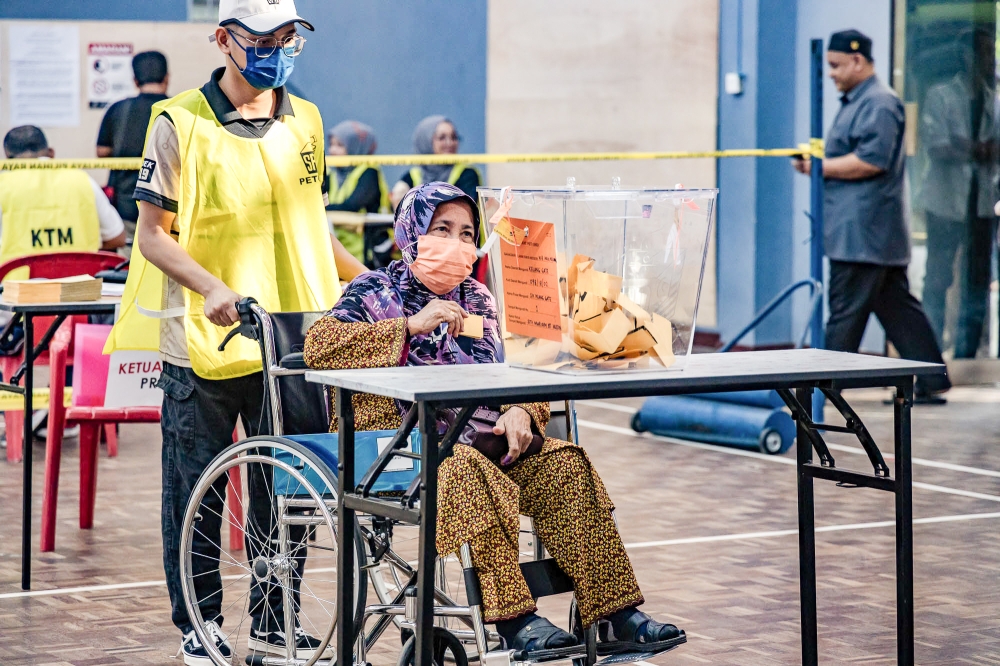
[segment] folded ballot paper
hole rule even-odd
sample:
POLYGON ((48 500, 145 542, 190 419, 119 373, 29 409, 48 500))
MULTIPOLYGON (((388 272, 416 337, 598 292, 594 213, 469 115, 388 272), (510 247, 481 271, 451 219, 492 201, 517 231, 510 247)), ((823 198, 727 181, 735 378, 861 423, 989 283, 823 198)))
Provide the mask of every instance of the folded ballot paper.
POLYGON ((673 352, 674 331, 670 321, 657 313, 651 313, 634 302, 622 289, 623 278, 593 269, 595 259, 582 255, 575 255, 566 274, 568 312, 562 316, 563 333, 561 343, 533 338, 506 339, 511 361, 549 370, 566 370, 570 365, 585 370, 619 370, 669 368, 677 361, 673 352))

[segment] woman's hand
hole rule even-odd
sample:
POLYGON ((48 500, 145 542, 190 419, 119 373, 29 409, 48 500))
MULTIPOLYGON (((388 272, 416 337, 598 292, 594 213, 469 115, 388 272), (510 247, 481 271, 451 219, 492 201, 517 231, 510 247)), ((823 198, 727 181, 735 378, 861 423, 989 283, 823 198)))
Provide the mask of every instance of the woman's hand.
POLYGON ((528 448, 532 441, 531 418, 527 411, 520 407, 513 406, 498 419, 493 431, 495 435, 506 435, 509 447, 508 454, 501 461, 501 465, 509 465, 514 463, 524 451, 528 448))
POLYGON ((235 305, 242 297, 220 281, 217 285, 205 294, 204 314, 214 324, 221 327, 227 327, 239 321, 239 316, 235 305))
POLYGON ((461 306, 454 302, 438 299, 434 299, 416 314, 407 318, 408 331, 412 335, 428 334, 436 330, 441 323, 446 323, 448 327, 448 333, 454 337, 458 335, 463 329, 463 320, 468 315, 461 306))

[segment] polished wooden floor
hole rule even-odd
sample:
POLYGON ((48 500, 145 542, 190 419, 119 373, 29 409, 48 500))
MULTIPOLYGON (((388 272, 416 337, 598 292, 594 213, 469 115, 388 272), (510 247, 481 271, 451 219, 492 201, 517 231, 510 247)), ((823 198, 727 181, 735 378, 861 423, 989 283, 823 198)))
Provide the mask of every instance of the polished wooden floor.
MULTIPOLYGON (((639 401, 581 404, 581 436, 617 503, 619 524, 646 596, 645 611, 687 629, 689 644, 654 661, 664 664, 799 664, 798 581, 794 469, 789 458, 780 459, 629 434, 629 413, 639 401)), ((180 636, 171 624, 162 573, 159 520, 159 434, 156 426, 123 427, 119 458, 101 457, 95 529, 77 530, 78 462, 75 442, 66 443, 56 553, 37 553, 39 495, 36 491, 34 596, 23 596, 19 587, 21 466, 0 462, 0 664, 99 666, 107 664, 174 664, 180 636)), ((1000 390, 961 388, 952 392, 948 406, 914 409, 914 478, 917 664, 1000 664, 1000 390)), ((890 494, 818 483, 816 491, 820 653, 823 663, 886 664, 895 662, 895 614, 893 500, 890 494)), ((847 393, 885 452, 891 451, 892 413, 881 391, 847 393)), ((866 458, 836 447, 838 466, 867 470, 866 458)), ((388 636, 371 661, 393 664, 398 643, 388 636)), ((564 623, 565 601, 549 599, 542 608, 555 620, 564 623)), ((832 442, 856 448, 850 438, 830 436, 832 442)), ((36 462, 45 456, 41 442, 35 446, 36 462)), ((41 484, 41 464, 37 464, 36 490, 41 484)))

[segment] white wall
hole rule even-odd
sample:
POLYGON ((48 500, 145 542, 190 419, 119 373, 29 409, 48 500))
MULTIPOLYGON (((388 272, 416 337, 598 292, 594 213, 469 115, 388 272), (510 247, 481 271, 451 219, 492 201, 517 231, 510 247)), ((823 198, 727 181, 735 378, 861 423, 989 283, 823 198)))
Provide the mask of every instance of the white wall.
MULTIPOLYGON (((489 4, 487 96, 487 151, 493 153, 688 150, 715 150, 716 144, 718 45, 718 0, 549 0, 543 3, 530 0, 494 0, 489 4)), ((715 187, 715 160, 672 160, 668 161, 514 164, 490 166, 487 179, 491 185, 564 185, 567 175, 576 177, 578 185, 610 185, 613 176, 621 176, 623 187, 663 186, 715 187)), ((714 246, 706 273, 698 324, 716 324, 714 246)))
MULTIPOLYGON (((11 113, 9 89, 10 81, 10 31, 22 29, 31 24, 56 23, 78 26, 79 34, 81 96, 80 123, 77 127, 42 128, 59 158, 94 158, 98 129, 106 109, 89 109, 87 94, 87 48, 90 43, 132 43, 135 53, 147 50, 159 50, 167 56, 171 80, 169 94, 175 94, 187 89, 199 87, 207 81, 214 68, 222 65, 222 56, 215 45, 208 41, 208 37, 213 31, 213 26, 207 23, 100 21, 60 21, 56 22, 14 21, 0 21, 0 138, 9 130, 11 113)), ((106 180, 106 171, 93 173, 102 185, 106 180)))

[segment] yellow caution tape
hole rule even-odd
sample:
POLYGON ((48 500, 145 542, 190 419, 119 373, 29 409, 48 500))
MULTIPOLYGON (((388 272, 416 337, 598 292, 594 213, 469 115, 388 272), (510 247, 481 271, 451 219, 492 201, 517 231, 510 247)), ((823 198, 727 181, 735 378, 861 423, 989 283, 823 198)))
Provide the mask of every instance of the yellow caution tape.
MULTIPOLYGON (((24 408, 24 395, 7 391, 0 391, 0 412, 13 411, 22 411, 24 408)), ((48 408, 49 402, 49 388, 37 388, 33 390, 33 409, 44 409, 48 408)), ((68 387, 64 389, 64 406, 69 407, 71 402, 72 389, 68 387)))
MULTIPOLYGON (((791 157, 801 155, 823 158, 823 140, 814 138, 807 144, 801 144, 796 148, 764 149, 736 149, 709 151, 556 153, 499 154, 415 155, 326 156, 327 165, 335 167, 357 166, 363 164, 386 166, 398 166, 440 164, 452 164, 458 161, 477 164, 566 162, 587 161, 615 161, 716 158, 763 157, 791 157)), ((142 162, 141 158, 95 158, 91 159, 10 159, 0 160, 0 170, 37 169, 93 169, 138 170, 142 162)))

